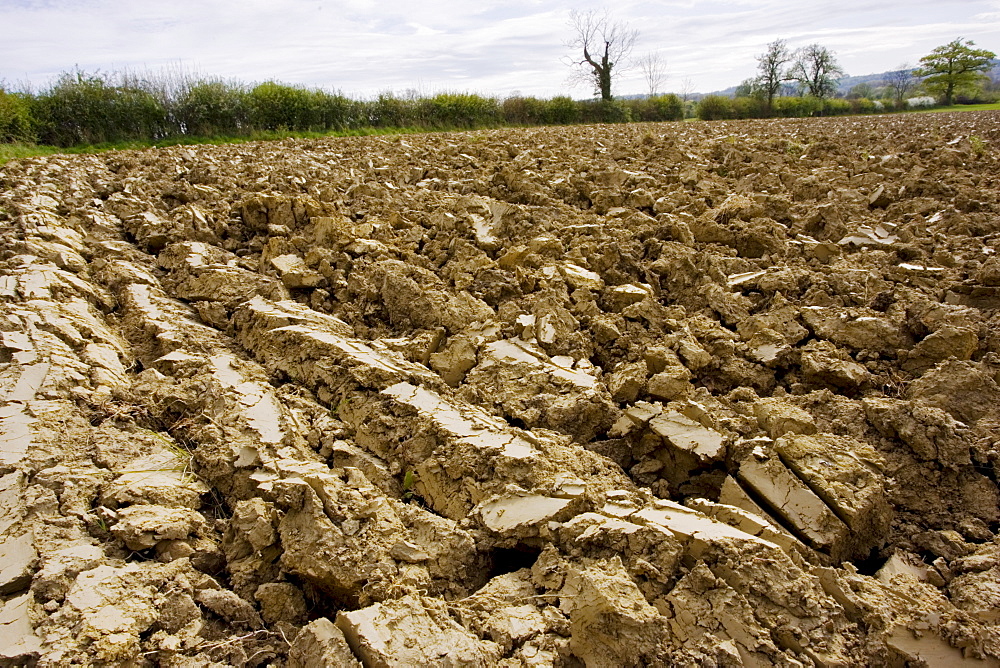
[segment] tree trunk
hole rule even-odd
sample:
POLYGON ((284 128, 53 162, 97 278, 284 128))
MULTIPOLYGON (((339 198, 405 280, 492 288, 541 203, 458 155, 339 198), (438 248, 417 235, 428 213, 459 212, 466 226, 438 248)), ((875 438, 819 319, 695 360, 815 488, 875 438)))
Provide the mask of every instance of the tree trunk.
POLYGON ((612 80, 611 73, 614 64, 609 61, 606 44, 605 53, 602 58, 601 66, 598 73, 599 75, 600 91, 603 102, 612 100, 611 86, 612 80))
POLYGON ((602 101, 612 101, 611 86, 611 79, 610 72, 608 69, 604 69, 599 73, 600 85, 600 90, 602 101))

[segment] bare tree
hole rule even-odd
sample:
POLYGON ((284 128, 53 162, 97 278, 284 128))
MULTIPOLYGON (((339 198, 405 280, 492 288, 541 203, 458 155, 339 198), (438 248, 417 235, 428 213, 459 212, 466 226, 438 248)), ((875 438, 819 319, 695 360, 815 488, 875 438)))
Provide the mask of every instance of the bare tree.
POLYGON ((689 99, 691 95, 695 92, 695 86, 693 82, 689 77, 685 77, 682 81, 680 91, 682 99, 686 103, 689 99))
POLYGON ((831 95, 836 91, 838 79, 845 74, 837 62, 834 53, 828 49, 817 44, 813 44, 795 51, 795 61, 786 77, 799 83, 800 89, 805 91, 808 95, 822 99, 831 95))
POLYGON ((649 52, 637 59, 637 63, 641 69, 651 97, 655 96, 666 79, 666 63, 658 52, 649 52))
POLYGON ((784 70, 785 65, 792 59, 785 40, 778 39, 768 45, 765 53, 757 56, 759 74, 756 79, 756 87, 766 101, 767 109, 771 109, 773 100, 780 92, 786 76, 784 70))
POLYGON ((885 85, 892 91, 893 97, 897 104, 902 103, 906 95, 915 85, 915 79, 912 66, 908 62, 898 66, 897 70, 887 73, 884 79, 885 85))
POLYGON ((566 45, 577 52, 582 51, 583 59, 571 61, 576 69, 575 79, 593 84, 595 92, 599 92, 603 100, 612 100, 612 77, 626 68, 626 61, 631 52, 638 37, 638 31, 630 28, 626 22, 613 20, 608 10, 601 11, 591 10, 584 12, 571 10, 569 24, 575 35, 566 45))

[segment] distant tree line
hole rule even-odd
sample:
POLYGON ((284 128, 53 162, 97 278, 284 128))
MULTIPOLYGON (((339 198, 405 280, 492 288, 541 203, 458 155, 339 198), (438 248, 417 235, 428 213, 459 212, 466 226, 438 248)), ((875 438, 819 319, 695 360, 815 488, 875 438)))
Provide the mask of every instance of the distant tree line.
POLYGON ((796 118, 820 116, 853 115, 879 113, 888 110, 884 106, 868 99, 821 98, 813 96, 788 96, 775 98, 769 106, 765 100, 751 96, 740 96, 732 97, 717 95, 709 95, 701 99, 697 107, 697 114, 700 119, 705 120, 768 118, 796 118))
POLYGON ((271 132, 342 132, 378 128, 455 129, 528 125, 555 125, 579 123, 680 120, 684 114, 684 103, 675 95, 659 95, 642 99, 620 101, 576 100, 563 96, 546 99, 522 96, 498 98, 466 93, 442 93, 431 96, 382 94, 371 100, 358 100, 333 92, 270 81, 253 85, 214 79, 176 77, 167 75, 122 73, 104 75, 78 72, 63 73, 50 87, 36 94, 0 91, 0 142, 31 141, 63 147, 137 141, 147 142, 177 138, 246 137, 271 132))
POLYGON ((816 43, 792 52, 784 40, 777 40, 767 45, 765 52, 757 57, 758 66, 757 75, 742 82, 733 96, 708 96, 699 103, 698 116, 703 119, 781 117, 871 113, 926 106, 928 97, 917 98, 917 106, 910 98, 914 95, 930 95, 932 101, 948 106, 956 103, 992 102, 998 100, 998 86, 985 75, 993 66, 996 55, 991 51, 975 48, 974 42, 958 38, 920 59, 920 67, 914 68, 905 64, 883 76, 881 81, 857 83, 844 96, 838 93, 839 79, 846 76, 832 51, 816 43))
POLYGON ((636 32, 611 21, 607 14, 573 14, 577 40, 570 45, 583 51, 584 59, 572 63, 600 97, 578 101, 564 95, 546 99, 522 96, 499 98, 467 93, 442 93, 431 96, 383 94, 368 100, 351 99, 339 93, 270 81, 253 85, 219 79, 174 74, 66 72, 41 92, 12 92, 0 87, 0 142, 34 142, 62 147, 139 142, 254 137, 275 133, 347 133, 375 129, 410 129, 425 130, 641 121, 671 121, 694 115, 705 120, 875 113, 912 106, 911 92, 934 96, 915 99, 923 104, 996 100, 998 85, 983 74, 994 64, 995 54, 959 38, 921 58, 919 68, 902 66, 878 84, 858 84, 844 97, 836 97, 838 81, 844 74, 832 52, 817 43, 792 52, 784 40, 774 40, 758 58, 758 74, 739 86, 734 96, 709 95, 696 104, 688 100, 690 84, 685 79, 683 96, 657 93, 666 77, 665 65, 654 52, 639 60, 650 95, 631 99, 613 99, 610 88, 636 38, 636 32))
MULTIPOLYGON (((983 74, 992 68, 996 55, 991 51, 976 48, 972 41, 957 38, 920 59, 919 68, 903 65, 876 83, 865 82, 854 86, 846 96, 839 95, 839 82, 846 75, 831 49, 816 43, 792 51, 785 40, 778 39, 767 45, 766 51, 757 57, 757 75, 742 82, 733 96, 710 95, 697 104, 697 114, 701 119, 755 118, 868 113, 909 108, 908 94, 922 92, 947 106, 955 102, 996 101, 997 84, 983 74)), ((607 9, 586 11, 570 11, 568 25, 572 38, 565 43, 573 55, 565 62, 572 67, 570 82, 589 84, 605 104, 613 103, 612 86, 623 73, 636 66, 641 70, 651 96, 660 89, 666 77, 665 64, 657 51, 648 52, 633 60, 629 59, 640 34, 626 22, 615 20, 607 9)))

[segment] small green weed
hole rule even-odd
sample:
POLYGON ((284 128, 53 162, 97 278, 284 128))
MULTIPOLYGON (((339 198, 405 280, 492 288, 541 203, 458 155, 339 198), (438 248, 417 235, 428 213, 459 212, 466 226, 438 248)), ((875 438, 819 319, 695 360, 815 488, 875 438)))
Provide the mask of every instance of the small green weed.
POLYGON ((785 154, 792 156, 801 156, 804 152, 806 148, 803 144, 791 141, 787 141, 785 148, 785 154))
POLYGON ((421 496, 415 492, 415 488, 417 476, 416 472, 412 470, 408 470, 404 475, 403 486, 403 496, 402 498, 405 503, 415 503, 422 507, 428 507, 426 500, 421 496))
POLYGON ((980 137, 976 135, 972 135, 968 138, 970 143, 972 151, 977 157, 981 157, 985 154, 987 147, 987 143, 980 137))
POLYGON ((404 501, 409 502, 413 497, 414 493, 413 489, 415 484, 415 473, 411 470, 407 470, 404 476, 403 487, 404 493, 403 495, 404 501))

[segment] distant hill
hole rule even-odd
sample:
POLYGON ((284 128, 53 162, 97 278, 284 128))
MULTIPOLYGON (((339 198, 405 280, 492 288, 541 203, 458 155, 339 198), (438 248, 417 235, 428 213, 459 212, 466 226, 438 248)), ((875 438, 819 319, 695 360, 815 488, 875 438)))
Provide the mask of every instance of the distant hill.
POLYGON ((884 82, 887 76, 902 70, 891 70, 885 72, 854 76, 846 76, 839 80, 838 85, 838 93, 846 93, 855 86, 862 83, 868 83, 874 86, 879 85, 884 82))

